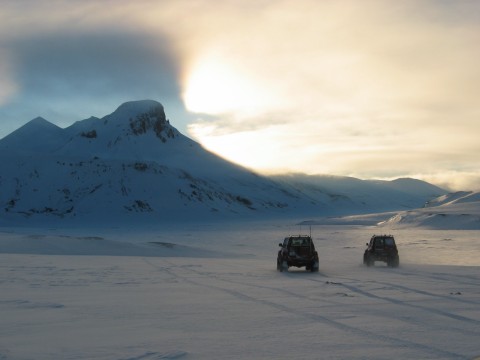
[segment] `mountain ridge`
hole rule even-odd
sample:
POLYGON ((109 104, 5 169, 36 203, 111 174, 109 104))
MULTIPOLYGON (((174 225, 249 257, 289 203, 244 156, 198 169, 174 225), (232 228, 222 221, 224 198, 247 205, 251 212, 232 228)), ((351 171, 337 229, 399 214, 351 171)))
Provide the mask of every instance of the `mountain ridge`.
POLYGON ((204 149, 200 144, 180 133, 168 120, 161 103, 151 100, 125 102, 110 114, 100 119, 93 117, 77 122, 64 129, 47 125, 48 120, 33 120, 0 141, 1 158, 4 165, 0 170, 0 222, 7 223, 14 220, 82 220, 109 223, 128 221, 178 221, 227 218, 290 217, 399 210, 422 206, 426 201, 447 192, 428 183, 414 181, 380 182, 341 177, 309 178, 310 182, 283 178, 267 177, 228 161, 204 149), (39 133, 35 127, 43 123, 44 131, 39 133))

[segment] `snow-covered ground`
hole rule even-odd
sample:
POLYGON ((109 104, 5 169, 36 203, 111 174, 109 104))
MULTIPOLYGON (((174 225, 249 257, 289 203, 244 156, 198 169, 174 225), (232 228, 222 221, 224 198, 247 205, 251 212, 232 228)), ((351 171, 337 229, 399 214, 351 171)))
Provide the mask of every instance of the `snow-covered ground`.
POLYGON ((95 229, 49 228, 0 228, 0 359, 280 359, 473 359, 480 354, 480 230, 393 229, 354 225, 333 225, 301 226, 285 221, 174 225, 161 227, 95 229), (287 234, 310 233, 311 230, 320 258, 320 273, 309 273, 300 268, 279 274, 275 265, 278 244, 287 234), (391 233, 396 237, 401 261, 400 268, 389 268, 381 263, 372 268, 364 267, 361 260, 365 244, 373 233, 391 233))

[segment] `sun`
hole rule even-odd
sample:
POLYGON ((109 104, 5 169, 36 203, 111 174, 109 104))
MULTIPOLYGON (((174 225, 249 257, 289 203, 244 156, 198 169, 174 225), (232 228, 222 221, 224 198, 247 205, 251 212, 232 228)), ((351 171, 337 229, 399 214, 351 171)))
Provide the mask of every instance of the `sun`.
POLYGON ((270 103, 270 97, 258 81, 254 80, 254 76, 232 62, 228 62, 223 57, 210 55, 203 57, 194 63, 186 79, 185 89, 183 96, 186 108, 190 111, 215 115, 227 113, 244 113, 252 114, 261 112, 270 103))

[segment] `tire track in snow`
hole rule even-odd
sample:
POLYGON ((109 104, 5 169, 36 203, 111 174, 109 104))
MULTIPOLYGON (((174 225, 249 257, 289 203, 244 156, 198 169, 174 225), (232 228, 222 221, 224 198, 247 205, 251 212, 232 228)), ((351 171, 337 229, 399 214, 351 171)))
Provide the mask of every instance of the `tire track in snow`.
MULTIPOLYGON (((338 282, 337 285, 341 286, 355 293, 371 298, 391 303, 397 305, 418 309, 438 315, 450 318, 458 321, 465 322, 473 324, 480 325, 480 321, 451 313, 449 312, 433 308, 415 304, 413 304, 392 298, 385 296, 380 296, 368 291, 360 289, 359 287, 338 282)), ((357 281, 359 280, 342 278, 346 280, 357 281)), ((318 282, 313 279, 308 279, 311 281, 318 282)), ((374 281, 373 283, 379 283, 374 281)), ((390 286, 390 284, 387 285, 390 286)))
POLYGON ((401 285, 377 281, 373 281, 373 283, 375 283, 406 291, 419 294, 450 301, 455 302, 459 302, 467 304, 476 305, 478 305, 478 302, 472 301, 470 300, 457 297, 454 297, 446 295, 436 294, 423 290, 416 289, 409 287, 401 285))
MULTIPOLYGON (((228 283, 235 283, 240 285, 247 286, 274 291, 303 300, 307 300, 316 302, 319 301, 335 306, 342 306, 344 303, 323 298, 314 298, 281 288, 244 282, 238 280, 226 279, 221 277, 215 273, 195 270, 191 267, 185 268, 190 272, 198 275, 210 277, 228 283)), ((429 327, 438 330, 439 328, 438 324, 436 325, 431 325, 415 317, 411 318, 407 317, 397 317, 397 320, 417 326, 429 327)), ((391 311, 382 311, 378 309, 372 310, 364 309, 364 312, 374 315, 383 315, 387 320, 391 320, 391 311)), ((457 328, 456 331, 465 335, 471 335, 472 331, 461 328, 457 328)), ((374 281, 369 281, 369 283, 373 283, 385 285, 392 287, 397 287, 390 284, 374 281)), ((339 285, 345 287, 343 283, 326 281, 325 284, 339 285)), ((314 281, 322 284, 323 282, 310 278, 305 278, 305 280, 314 281)), ((328 279, 328 275, 319 272, 320 273, 316 274, 328 279)), ((354 279, 350 279, 343 277, 337 278, 352 281, 359 281, 354 279)), ((407 287, 397 286, 401 289, 411 290, 407 287)), ((405 305, 407 304, 398 300, 398 305, 405 305)), ((444 327, 446 331, 450 330, 450 327, 444 327)), ((449 297, 445 296, 446 299, 453 300, 449 297)), ((468 302, 476 305, 478 303, 472 302, 468 302)), ((424 294, 435 295, 426 292, 424 294)), ((234 275, 239 275, 239 273, 234 273, 234 275)), ((377 296, 378 298, 383 300, 383 298, 377 296)), ((353 291, 351 292, 360 293, 357 291, 353 291)), ((416 292, 413 288, 412 292, 416 292)), ((311 275, 309 272, 307 276, 311 275)), ((284 273, 286 276, 288 273, 284 273)))
MULTIPOLYGON (((479 281, 479 277, 472 275, 468 276, 456 274, 440 273, 429 273, 423 272, 421 276, 428 278, 438 281, 438 280, 450 283, 454 282, 455 283, 463 285, 477 286, 479 281), (465 281, 465 279, 472 280, 470 281, 465 281)), ((411 276, 418 276, 418 271, 417 273, 408 271, 401 269, 399 273, 400 275, 411 276)))
MULTIPOLYGON (((437 357, 446 357, 450 359, 466 359, 463 355, 407 340, 404 340, 377 333, 371 331, 350 326, 321 315, 304 311, 271 301, 251 296, 240 291, 211 284, 207 284, 193 280, 189 277, 181 275, 171 269, 178 269, 178 266, 163 258, 161 260, 169 265, 168 267, 160 266, 152 263, 150 259, 144 258, 144 261, 151 266, 160 271, 166 272, 180 280, 193 285, 226 293, 238 299, 262 305, 293 315, 304 318, 310 321, 315 321, 330 326, 347 333, 352 334, 369 339, 375 339, 391 345, 416 349, 419 351, 425 352, 437 357)), ((188 267, 189 271, 208 279, 210 277, 188 267)), ((222 280, 230 283, 232 281, 222 280)), ((185 266, 180 268, 185 270, 185 266)))
POLYGON ((118 359, 121 360, 167 360, 178 359, 183 357, 187 355, 187 353, 182 351, 173 351, 164 353, 154 352, 147 352, 143 354, 134 357, 130 357, 125 359, 118 359))

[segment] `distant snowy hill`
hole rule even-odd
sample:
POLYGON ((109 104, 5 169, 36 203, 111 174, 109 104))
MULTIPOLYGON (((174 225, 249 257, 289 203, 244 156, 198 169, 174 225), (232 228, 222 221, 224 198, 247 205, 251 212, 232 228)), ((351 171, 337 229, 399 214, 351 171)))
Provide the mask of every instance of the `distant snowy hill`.
POLYGON ((275 180, 300 192, 309 198, 318 200, 331 205, 330 215, 343 214, 361 214, 422 207, 429 200, 447 192, 438 187, 420 180, 406 178, 390 181, 368 180, 362 180, 350 177, 308 175, 296 174, 273 177, 275 180))
POLYGON ((394 215, 379 225, 399 228, 404 227, 421 227, 435 229, 461 229, 465 230, 472 229, 480 229, 480 192, 457 192, 441 196, 428 202, 424 208, 414 210, 404 211, 394 215))
POLYGON ((289 216, 296 217, 308 215, 353 214, 418 208, 436 197, 446 194, 444 190, 424 182, 411 179, 401 179, 393 181, 365 181, 344 177, 316 176, 312 177, 300 175, 270 178, 261 176, 212 154, 174 128, 167 119, 162 104, 149 100, 124 103, 117 110, 101 119, 92 117, 62 129, 38 117, 0 140, 0 224, 18 223, 28 219, 31 223, 55 220, 87 221, 93 224, 109 224, 130 221, 156 222, 267 216, 289 216))

